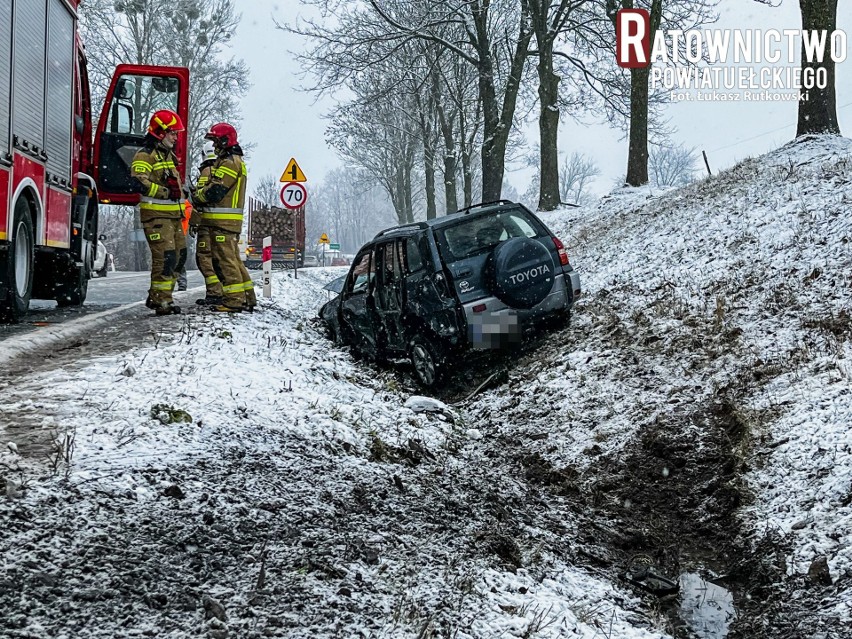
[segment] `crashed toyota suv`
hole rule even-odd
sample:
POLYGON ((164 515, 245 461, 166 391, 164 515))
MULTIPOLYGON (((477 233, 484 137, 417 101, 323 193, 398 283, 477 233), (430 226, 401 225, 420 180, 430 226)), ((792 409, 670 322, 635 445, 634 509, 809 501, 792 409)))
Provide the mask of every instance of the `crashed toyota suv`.
POLYGON ((359 250, 347 275, 326 287, 340 294, 322 307, 319 313, 334 340, 350 345, 354 354, 379 360, 409 358, 418 380, 425 387, 439 382, 449 360, 471 350, 499 350, 521 342, 525 333, 547 318, 568 319, 573 302, 581 293, 579 275, 573 270, 563 245, 532 212, 520 204, 503 201, 477 205, 438 219, 395 227, 383 231, 359 250))

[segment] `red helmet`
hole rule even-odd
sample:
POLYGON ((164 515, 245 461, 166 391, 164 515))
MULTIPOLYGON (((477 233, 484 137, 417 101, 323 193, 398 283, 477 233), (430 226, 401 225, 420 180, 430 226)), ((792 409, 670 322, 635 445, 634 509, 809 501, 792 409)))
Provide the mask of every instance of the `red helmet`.
POLYGON ((211 140, 223 147, 227 148, 238 144, 237 133, 236 129, 232 125, 222 122, 211 126, 204 139, 211 140))
POLYGON ((185 130, 184 124, 178 114, 170 110, 158 110, 152 116, 149 123, 148 132, 150 134, 159 140, 163 139, 167 131, 181 132, 185 130))

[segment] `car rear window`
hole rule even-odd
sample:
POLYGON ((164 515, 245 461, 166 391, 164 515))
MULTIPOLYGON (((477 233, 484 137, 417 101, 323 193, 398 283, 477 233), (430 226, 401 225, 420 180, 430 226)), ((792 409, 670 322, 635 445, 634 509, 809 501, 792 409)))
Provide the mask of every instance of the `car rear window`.
POLYGON ((460 260, 489 250, 499 242, 518 237, 544 237, 545 231, 531 216, 521 209, 507 210, 466 219, 452 226, 440 230, 437 234, 442 247, 448 252, 453 260, 460 260))

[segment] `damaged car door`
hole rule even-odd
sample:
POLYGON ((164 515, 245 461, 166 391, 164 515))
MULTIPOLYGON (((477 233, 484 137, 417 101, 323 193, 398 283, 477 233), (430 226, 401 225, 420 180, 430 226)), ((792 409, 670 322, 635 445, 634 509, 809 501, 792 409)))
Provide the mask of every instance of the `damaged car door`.
POLYGON ((406 337, 402 320, 404 297, 404 276, 402 268, 402 239, 396 239, 378 246, 377 253, 379 259, 378 278, 376 286, 376 306, 377 314, 380 325, 378 332, 381 336, 380 342, 383 348, 390 352, 404 352, 406 347, 406 337))
POLYGON ((377 354, 376 334, 374 328, 376 316, 375 290, 376 256, 372 246, 357 255, 342 292, 341 311, 341 327, 345 334, 344 338, 356 351, 373 356, 377 354))

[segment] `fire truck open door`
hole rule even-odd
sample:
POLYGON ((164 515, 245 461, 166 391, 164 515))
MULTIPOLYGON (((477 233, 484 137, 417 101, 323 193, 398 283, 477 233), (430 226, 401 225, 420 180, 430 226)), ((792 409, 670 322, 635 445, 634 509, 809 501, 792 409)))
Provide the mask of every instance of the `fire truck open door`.
MULTIPOLYGON (((132 65, 120 65, 115 70, 97 127, 94 144, 94 171, 100 202, 106 204, 136 204, 140 197, 136 185, 130 175, 130 165, 135 154, 142 147, 151 115, 157 110, 168 109, 177 112, 185 124, 188 120, 189 73, 187 68, 132 65)), ((185 131, 178 138, 174 151, 177 156, 181 178, 185 183, 187 158, 187 136, 185 131)))

